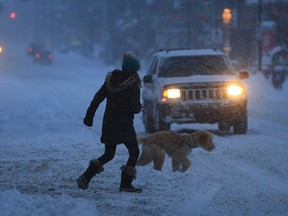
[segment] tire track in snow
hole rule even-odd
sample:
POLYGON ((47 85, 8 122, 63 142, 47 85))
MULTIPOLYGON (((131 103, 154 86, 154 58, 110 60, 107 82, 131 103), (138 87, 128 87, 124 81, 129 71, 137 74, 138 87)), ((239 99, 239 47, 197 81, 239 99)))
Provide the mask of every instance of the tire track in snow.
POLYGON ((254 179, 258 182, 263 185, 265 185, 283 193, 287 193, 288 195, 287 179, 283 179, 278 176, 272 175, 271 172, 266 171, 242 162, 243 161, 232 160, 234 159, 229 159, 229 166, 234 166, 232 167, 236 168, 250 177, 254 179))
POLYGON ((207 185, 201 186, 195 191, 193 192, 193 196, 187 201, 186 201, 182 207, 176 209, 178 210, 170 215, 177 215, 188 216, 195 215, 201 215, 201 214, 205 208, 213 198, 215 194, 219 191, 222 186, 222 185, 217 183, 213 183, 213 186, 207 188, 207 185))

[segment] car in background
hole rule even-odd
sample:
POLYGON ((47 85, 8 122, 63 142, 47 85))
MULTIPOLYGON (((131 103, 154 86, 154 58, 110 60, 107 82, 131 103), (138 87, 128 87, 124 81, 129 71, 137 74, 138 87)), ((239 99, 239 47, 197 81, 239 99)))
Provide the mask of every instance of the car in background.
POLYGON ((215 49, 194 49, 196 50, 189 49, 185 50, 165 50, 154 53, 148 72, 143 78, 144 87, 142 92, 143 102, 143 121, 146 133, 152 133, 158 131, 169 130, 172 123, 182 124, 189 123, 199 123, 218 124, 219 131, 228 131, 233 127, 234 134, 246 134, 248 125, 247 106, 247 96, 245 87, 242 80, 249 77, 248 71, 243 71, 237 72, 233 67, 229 58, 222 52, 215 49))
POLYGON ((37 51, 34 55, 33 63, 34 61, 34 63, 45 64, 51 64, 53 62, 54 56, 50 51, 44 50, 39 50, 41 51, 37 51))
POLYGON ((41 50, 43 49, 43 45, 38 43, 31 43, 27 48, 26 50, 27 54, 27 55, 34 56, 36 52, 41 50))

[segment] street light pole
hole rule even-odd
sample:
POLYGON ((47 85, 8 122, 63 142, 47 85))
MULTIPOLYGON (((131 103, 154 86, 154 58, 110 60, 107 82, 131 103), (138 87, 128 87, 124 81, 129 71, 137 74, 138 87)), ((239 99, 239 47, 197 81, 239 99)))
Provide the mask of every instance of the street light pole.
POLYGON ((223 45, 223 49, 225 53, 230 54, 231 49, 231 45, 230 41, 231 37, 232 17, 232 10, 229 8, 224 8, 224 9, 222 13, 223 32, 223 40, 224 44, 223 45))
POLYGON ((258 69, 261 73, 262 69, 262 38, 261 31, 262 15, 262 0, 258 0, 258 69))
POLYGON ((191 37, 192 31, 191 32, 192 15, 191 17, 192 13, 192 3, 191 1, 193 0, 188 0, 187 11, 187 48, 191 48, 191 37))

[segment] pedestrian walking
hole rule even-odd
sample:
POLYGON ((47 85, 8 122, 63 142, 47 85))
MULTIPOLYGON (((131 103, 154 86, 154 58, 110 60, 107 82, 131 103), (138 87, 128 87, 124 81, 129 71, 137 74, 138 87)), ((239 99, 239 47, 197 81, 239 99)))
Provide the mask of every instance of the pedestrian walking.
POLYGON ((128 150, 129 154, 127 163, 121 167, 121 181, 119 191, 128 192, 141 192, 142 188, 135 188, 131 183, 136 177, 136 164, 140 153, 136 136, 135 128, 133 123, 134 115, 140 112, 142 107, 140 100, 140 93, 141 81, 138 72, 140 68, 140 63, 137 57, 130 51, 124 53, 122 64, 122 70, 116 69, 108 73, 104 82, 100 89, 96 93, 87 110, 86 115, 83 121, 86 126, 91 127, 93 126, 93 119, 99 105, 106 99, 106 105, 102 125, 102 129, 101 142, 104 143, 105 149, 104 154, 97 158, 91 160, 87 169, 77 180, 78 188, 85 190, 88 188, 89 183, 94 176, 104 171, 104 165, 113 159, 116 153, 117 145, 124 144, 128 150))

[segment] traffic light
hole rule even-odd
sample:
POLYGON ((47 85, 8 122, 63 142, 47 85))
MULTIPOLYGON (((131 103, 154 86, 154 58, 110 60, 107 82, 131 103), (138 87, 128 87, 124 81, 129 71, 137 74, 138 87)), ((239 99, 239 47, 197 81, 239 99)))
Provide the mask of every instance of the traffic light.
POLYGON ((11 12, 10 14, 10 18, 13 19, 17 18, 16 17, 16 13, 15 12, 11 12))
POLYGON ((225 8, 223 11, 222 15, 222 19, 223 23, 229 25, 227 24, 231 24, 232 18, 232 10, 228 8, 225 8))

